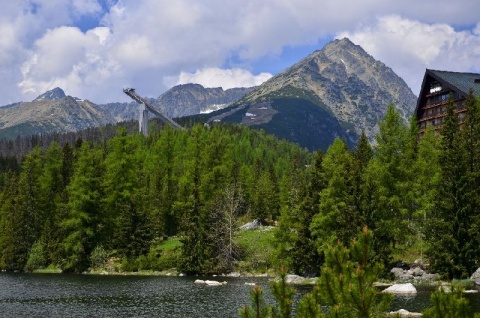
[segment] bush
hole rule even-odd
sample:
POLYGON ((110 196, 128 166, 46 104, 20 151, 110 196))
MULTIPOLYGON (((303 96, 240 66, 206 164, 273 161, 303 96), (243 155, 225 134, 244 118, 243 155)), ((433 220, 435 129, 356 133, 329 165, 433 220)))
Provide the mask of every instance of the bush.
POLYGON ((97 245, 90 255, 90 265, 92 269, 100 269, 104 267, 107 261, 109 256, 107 252, 103 247, 102 245, 97 245))
POLYGON ((42 242, 38 241, 33 244, 33 245, 30 251, 28 259, 25 267, 25 271, 27 271, 32 272, 33 270, 41 268, 45 266, 46 262, 46 260, 44 252, 44 246, 42 242))

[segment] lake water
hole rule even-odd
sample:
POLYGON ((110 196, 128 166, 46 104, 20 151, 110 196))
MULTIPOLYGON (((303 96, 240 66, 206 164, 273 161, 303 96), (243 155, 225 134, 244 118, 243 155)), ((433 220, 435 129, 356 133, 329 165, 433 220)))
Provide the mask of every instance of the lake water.
MULTIPOLYGON (((116 317, 204 317, 213 318, 238 317, 238 309, 244 304, 249 304, 249 292, 252 287, 244 284, 248 282, 257 282, 265 291, 267 302, 274 302, 268 291, 268 278, 186 277, 119 276, 66 275, 52 274, 2 274, 0 276, 0 317, 116 317), (226 285, 218 287, 194 284, 194 280, 199 278, 227 281, 226 285)), ((420 288, 418 295, 411 297, 396 297, 392 306, 394 310, 402 308, 412 311, 420 311, 428 305, 430 289, 420 288)), ((298 287, 297 298, 309 291, 311 287, 298 287)), ((469 296, 476 307, 480 308, 480 296, 469 296)))

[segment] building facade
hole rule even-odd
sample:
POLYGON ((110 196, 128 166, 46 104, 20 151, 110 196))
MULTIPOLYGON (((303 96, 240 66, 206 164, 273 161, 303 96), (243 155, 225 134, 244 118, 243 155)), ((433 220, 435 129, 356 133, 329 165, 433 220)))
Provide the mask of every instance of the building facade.
POLYGON ((480 94, 480 74, 474 73, 467 73, 433 70, 427 69, 424 76, 419 96, 417 102, 416 115, 421 135, 425 131, 428 126, 432 126, 437 130, 442 126, 446 113, 446 104, 451 93, 453 95, 455 106, 455 110, 461 123, 465 117, 466 107, 465 102, 471 89, 476 97, 480 94))

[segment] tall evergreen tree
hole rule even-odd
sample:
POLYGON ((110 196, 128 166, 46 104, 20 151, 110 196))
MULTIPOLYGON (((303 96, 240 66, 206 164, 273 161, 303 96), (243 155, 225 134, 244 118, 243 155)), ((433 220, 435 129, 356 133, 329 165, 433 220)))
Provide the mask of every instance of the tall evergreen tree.
POLYGON ((444 121, 441 133, 441 150, 439 160, 441 173, 434 204, 426 232, 426 238, 429 244, 427 252, 432 270, 440 273, 450 278, 463 278, 469 276, 475 263, 474 255, 470 254, 472 241, 469 229, 471 222, 466 195, 466 191, 468 184, 466 178, 467 167, 465 158, 466 154, 461 142, 458 119, 455 109, 453 96, 450 96, 446 108, 447 114, 444 121))
POLYGON ((56 264, 59 260, 61 234, 59 230, 60 224, 62 217, 62 211, 63 197, 65 189, 62 174, 62 150, 58 143, 52 142, 48 148, 44 156, 44 160, 43 171, 39 178, 41 195, 40 200, 41 201, 42 213, 41 235, 40 239, 42 245, 48 253, 47 262, 56 264))
POLYGON ((310 225, 314 216, 318 213, 321 191, 326 187, 325 182, 322 163, 324 154, 320 151, 318 151, 314 163, 309 169, 310 174, 307 189, 299 189, 299 202, 293 202, 292 206, 286 206, 282 211, 278 227, 275 232, 275 242, 277 246, 277 250, 278 258, 283 265, 297 274, 305 276, 317 276, 323 261, 323 254, 318 252, 315 239, 310 229, 310 225))
POLYGON ((22 215, 18 213, 18 177, 13 171, 8 171, 5 178, 9 186, 4 188, 0 195, 0 268, 8 270, 20 270, 24 267, 26 260, 23 241, 25 220, 23 220, 22 215))
POLYGON ((26 156, 22 164, 22 171, 20 174, 18 184, 17 206, 16 217, 18 223, 18 233, 15 234, 19 239, 17 242, 19 253, 15 262, 22 270, 25 265, 31 248, 35 241, 39 240, 41 235, 42 227, 45 221, 45 214, 42 208, 41 199, 40 177, 42 172, 42 155, 39 147, 36 147, 31 153, 26 156))
POLYGON ((75 272, 84 272, 89 266, 89 258, 91 253, 97 244, 106 243, 102 238, 105 229, 111 220, 106 219, 102 209, 102 201, 103 193, 102 189, 103 161, 103 153, 99 150, 90 148, 87 142, 83 142, 78 151, 78 156, 71 183, 68 187, 69 196, 68 209, 68 214, 62 224, 62 226, 65 236, 62 242, 66 261, 63 265, 64 270, 75 272))
POLYGON ((319 211, 313 218, 310 228, 317 241, 317 246, 321 254, 328 244, 332 244, 337 241, 347 242, 358 233, 362 226, 358 213, 355 209, 353 197, 353 189, 349 180, 351 172, 353 158, 346 145, 341 139, 337 138, 327 151, 322 163, 326 186, 320 193, 321 199, 319 205, 319 211))
POLYGON ((377 144, 374 157, 365 171, 364 184, 367 201, 364 201, 364 209, 367 220, 366 225, 374 232, 374 248, 383 263, 389 263, 392 248, 401 248, 412 229, 410 225, 410 214, 412 203, 408 194, 411 174, 409 171, 413 164, 411 152, 408 148, 412 146, 409 131, 405 124, 393 105, 389 105, 384 120, 380 122, 380 131, 377 137, 377 144))

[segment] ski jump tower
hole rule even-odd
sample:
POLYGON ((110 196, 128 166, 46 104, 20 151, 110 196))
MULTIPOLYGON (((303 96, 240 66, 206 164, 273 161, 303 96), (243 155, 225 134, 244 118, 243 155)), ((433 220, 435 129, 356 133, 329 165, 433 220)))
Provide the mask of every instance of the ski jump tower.
POLYGON ((152 113, 157 117, 161 119, 164 123, 176 129, 183 129, 183 127, 181 126, 172 119, 166 115, 161 112, 154 109, 152 105, 144 98, 140 96, 136 93, 134 88, 123 88, 124 93, 131 97, 135 101, 140 104, 139 111, 139 130, 143 135, 148 136, 148 112, 152 113))

